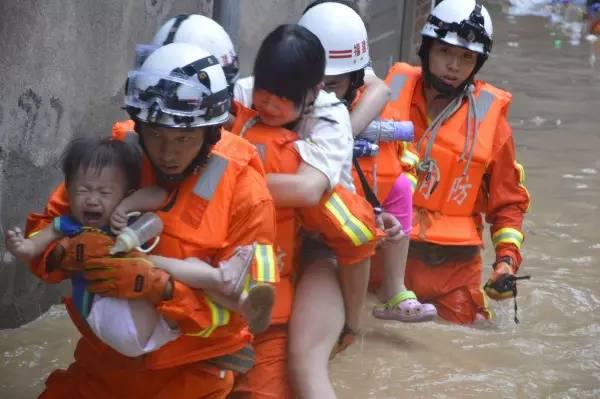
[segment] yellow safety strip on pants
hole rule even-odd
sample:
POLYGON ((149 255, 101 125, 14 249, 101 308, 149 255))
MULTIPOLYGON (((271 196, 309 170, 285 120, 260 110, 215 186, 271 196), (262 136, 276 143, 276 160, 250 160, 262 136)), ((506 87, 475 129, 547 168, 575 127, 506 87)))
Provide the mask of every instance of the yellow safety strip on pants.
POLYGON ((211 326, 197 333, 189 333, 185 335, 194 336, 205 338, 210 336, 217 328, 228 324, 230 320, 230 313, 228 309, 224 308, 213 302, 209 298, 205 296, 204 298, 210 309, 211 313, 211 326))
POLYGON ((355 246, 360 246, 365 244, 374 239, 373 233, 358 219, 351 213, 338 194, 333 193, 325 205, 327 209, 334 217, 341 227, 344 232, 351 240, 355 246))

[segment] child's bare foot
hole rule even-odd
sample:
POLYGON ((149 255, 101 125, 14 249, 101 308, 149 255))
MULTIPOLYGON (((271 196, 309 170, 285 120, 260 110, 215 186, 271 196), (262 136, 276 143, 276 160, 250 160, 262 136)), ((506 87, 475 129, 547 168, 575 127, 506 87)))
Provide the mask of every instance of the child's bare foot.
POLYGON ((241 312, 248 323, 249 329, 251 333, 256 334, 262 333, 268 328, 271 323, 271 315, 275 298, 275 290, 273 286, 269 284, 258 284, 251 287, 247 293, 243 293, 241 299, 241 312))
POLYGON ((219 268, 222 280, 221 291, 224 295, 236 297, 240 296, 242 292, 246 278, 250 270, 250 267, 253 259, 255 246, 253 245, 247 245, 238 248, 236 254, 229 259, 220 263, 219 268))
POLYGON ((34 244, 32 240, 24 238, 24 236, 20 228, 16 227, 15 228, 7 231, 6 238, 6 242, 7 250, 21 262, 28 262, 36 256, 34 244))

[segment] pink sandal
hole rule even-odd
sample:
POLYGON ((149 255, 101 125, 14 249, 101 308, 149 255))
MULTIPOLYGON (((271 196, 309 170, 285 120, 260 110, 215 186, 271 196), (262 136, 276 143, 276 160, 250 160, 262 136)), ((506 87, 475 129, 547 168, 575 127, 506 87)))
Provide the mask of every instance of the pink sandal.
POLYGON ((431 304, 423 304, 418 301, 414 292, 407 290, 398 293, 385 303, 374 308, 372 314, 376 318, 386 320, 394 320, 402 322, 421 322, 430 321, 437 316, 436 308, 431 304))

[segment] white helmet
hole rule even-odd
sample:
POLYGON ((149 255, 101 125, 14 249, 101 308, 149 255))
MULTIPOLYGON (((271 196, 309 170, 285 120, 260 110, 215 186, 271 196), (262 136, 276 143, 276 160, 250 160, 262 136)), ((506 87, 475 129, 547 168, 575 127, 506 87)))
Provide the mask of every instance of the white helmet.
POLYGON ((442 0, 433 10, 421 32, 422 36, 438 39, 448 44, 461 47, 488 56, 491 50, 493 30, 492 21, 490 15, 484 6, 477 4, 475 0, 442 0))
POLYGON ((148 56, 140 68, 129 72, 127 82, 125 102, 128 110, 136 120, 153 123, 164 126, 185 128, 223 124, 227 120, 230 102, 228 87, 223 71, 217 59, 205 50, 189 44, 181 43, 172 43, 157 49, 148 56))
POLYGON ((217 58, 222 66, 229 84, 234 84, 239 76, 239 61, 231 39, 223 27, 213 20, 202 15, 192 14, 182 14, 170 19, 158 30, 153 39, 152 44, 162 46, 171 43, 186 43, 194 45, 204 49, 217 58))
POLYGON ((367 31, 361 17, 351 8, 340 3, 328 2, 317 5, 311 8, 303 15, 298 24, 305 27, 318 37, 324 47, 327 57, 325 75, 339 75, 363 69, 370 63, 367 31))

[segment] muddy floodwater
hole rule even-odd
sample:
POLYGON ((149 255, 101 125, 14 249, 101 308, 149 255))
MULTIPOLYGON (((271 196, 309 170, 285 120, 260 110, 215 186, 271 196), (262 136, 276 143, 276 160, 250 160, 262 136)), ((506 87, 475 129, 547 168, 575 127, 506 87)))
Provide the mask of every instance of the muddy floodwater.
MULTIPOLYGON (((519 325, 513 323, 513 301, 492 304, 497 320, 470 328, 440 322, 413 325, 378 321, 366 314, 367 326, 359 342, 332 362, 331 370, 339 398, 600 398, 600 209, 600 70, 590 66, 590 45, 583 34, 578 44, 568 30, 556 23, 556 17, 523 15, 496 1, 488 1, 495 21, 495 40, 492 57, 482 72, 482 77, 514 94, 510 116, 519 158, 526 168, 528 188, 533 199, 525 227, 523 274, 531 274, 532 279, 519 284, 519 325)), ((38 320, 14 330, 0 331, 0 398, 32 398, 41 392, 45 378, 51 370, 69 365, 78 335, 61 306, 56 306, 38 320)), ((486 260, 490 264, 492 257, 488 245, 486 260)))

